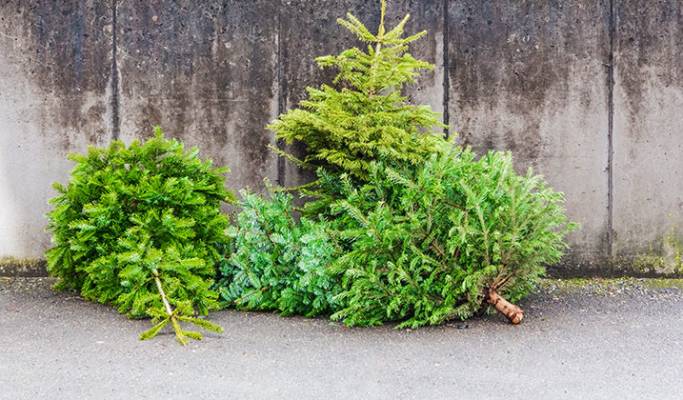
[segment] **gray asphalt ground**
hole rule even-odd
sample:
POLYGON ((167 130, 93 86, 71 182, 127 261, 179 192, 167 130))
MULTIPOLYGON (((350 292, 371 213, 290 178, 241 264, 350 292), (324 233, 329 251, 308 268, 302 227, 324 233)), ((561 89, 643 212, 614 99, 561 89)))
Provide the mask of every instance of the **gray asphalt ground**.
POLYGON ((168 333, 145 343, 137 340, 137 334, 148 327, 148 321, 130 321, 106 306, 89 303, 68 294, 52 292, 49 279, 4 279, 0 279, 0 399, 420 399, 683 399, 683 284, 679 281, 546 281, 541 290, 523 302, 527 317, 520 326, 510 326, 498 315, 412 331, 398 331, 389 327, 353 330, 322 319, 282 318, 276 315, 228 311, 211 314, 227 331, 221 335, 211 335, 186 347, 180 347, 168 333))

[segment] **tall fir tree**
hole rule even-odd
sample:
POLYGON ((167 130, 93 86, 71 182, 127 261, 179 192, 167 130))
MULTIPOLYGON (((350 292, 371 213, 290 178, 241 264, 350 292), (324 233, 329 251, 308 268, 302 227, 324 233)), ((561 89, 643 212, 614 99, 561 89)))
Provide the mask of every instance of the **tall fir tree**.
POLYGON ((418 165, 437 149, 436 145, 443 127, 438 115, 427 106, 410 104, 402 91, 406 84, 413 83, 421 71, 433 68, 431 64, 416 59, 407 52, 409 44, 425 36, 426 30, 404 38, 404 29, 409 19, 409 14, 391 30, 385 30, 386 1, 382 0, 379 26, 376 34, 371 33, 358 18, 349 13, 346 19, 338 19, 339 24, 357 36, 368 48, 364 51, 357 47, 345 50, 339 54, 320 57, 315 60, 321 68, 335 68, 338 72, 332 85, 323 84, 318 88, 307 87, 308 98, 300 103, 299 107, 285 113, 269 126, 277 138, 288 144, 299 142, 305 144, 306 154, 301 160, 292 154, 280 151, 281 155, 303 167, 315 169, 322 166, 327 174, 346 174, 356 181, 367 181, 371 162, 380 160, 389 166, 407 165, 418 165))

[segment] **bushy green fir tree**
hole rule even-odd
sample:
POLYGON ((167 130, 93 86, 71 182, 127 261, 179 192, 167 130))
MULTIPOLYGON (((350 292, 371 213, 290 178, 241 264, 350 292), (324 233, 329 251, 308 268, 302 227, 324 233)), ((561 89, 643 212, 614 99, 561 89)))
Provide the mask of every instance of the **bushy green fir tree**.
POLYGON ((449 146, 450 150, 433 154, 420 168, 390 169, 380 163, 372 164, 370 181, 359 188, 347 183, 344 190, 346 198, 335 203, 332 224, 339 232, 340 239, 348 250, 335 261, 335 270, 343 276, 344 288, 338 298, 343 307, 332 318, 343 320, 348 325, 376 325, 388 321, 402 321, 401 328, 439 324, 452 318, 467 319, 495 300, 510 310, 501 310, 514 322, 522 313, 500 296, 514 302, 525 296, 544 272, 544 265, 558 262, 565 248, 564 235, 572 228, 564 214, 562 194, 552 191, 539 176, 515 174, 509 153, 491 152, 477 160, 471 151, 449 146))
POLYGON ((48 215, 54 246, 46 254, 50 274, 59 278, 57 288, 78 291, 86 299, 116 306, 119 311, 133 318, 152 317, 156 326, 141 335, 142 340, 152 337, 169 323, 173 326, 178 341, 185 345, 189 338, 201 339, 200 333, 183 329, 179 322, 188 322, 212 331, 222 331, 220 327, 204 319, 195 318, 196 313, 204 315, 218 306, 217 293, 211 289, 217 266, 229 242, 225 233, 230 221, 221 211, 221 203, 234 198, 224 187, 224 169, 213 168, 210 161, 200 161, 196 147, 188 152, 180 142, 164 138, 158 127, 155 137, 143 143, 135 141, 128 147, 118 140, 104 149, 90 148, 86 155, 74 154, 69 157, 76 162, 68 185, 55 184, 58 195, 50 201, 55 207, 48 215))
POLYGON ((312 316, 333 312, 337 307, 335 296, 340 291, 339 279, 330 273, 331 262, 337 254, 337 249, 327 232, 325 223, 302 218, 298 221, 294 218, 291 203, 291 196, 282 192, 274 193, 270 199, 243 191, 235 227, 230 230, 234 248, 230 257, 221 264, 219 285, 222 298, 229 304, 244 310, 277 310, 284 315, 299 315, 312 316))

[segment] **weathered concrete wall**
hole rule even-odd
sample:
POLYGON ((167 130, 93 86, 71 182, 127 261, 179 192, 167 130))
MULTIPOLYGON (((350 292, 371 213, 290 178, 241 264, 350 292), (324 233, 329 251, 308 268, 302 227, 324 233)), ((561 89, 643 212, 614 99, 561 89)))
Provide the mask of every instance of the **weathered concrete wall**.
MULTIPOLYGON (((379 18, 378 2, 363 0, 94 1, 87 0, 34 1, 0 0, 0 256, 39 257, 50 241, 43 231, 51 181, 66 179, 70 165, 64 158, 67 152, 83 150, 87 144, 105 144, 118 136, 126 141, 150 135, 152 125, 161 124, 168 134, 200 147, 203 154, 231 167, 230 186, 260 188, 263 177, 294 186, 311 176, 274 157, 266 146, 275 143, 265 124, 303 99, 305 86, 331 80, 331 72, 321 71, 312 60, 315 56, 334 53, 356 42, 334 22, 349 10, 374 29, 379 18)), ((681 251, 683 216, 683 136, 677 129, 683 121, 683 35, 680 29, 683 4, 677 0, 647 3, 631 0, 514 1, 470 0, 392 0, 388 17, 394 23, 409 11, 413 17, 407 31, 429 30, 429 35, 411 51, 437 66, 407 91, 416 102, 432 105, 462 142, 479 150, 508 149, 514 152, 518 169, 533 168, 566 194, 568 212, 583 228, 570 238, 572 247, 562 269, 574 274, 676 272, 676 257, 681 251)))
POLYGON ((631 0, 619 0, 615 19, 614 130, 614 256, 626 264, 635 259, 635 266, 643 271, 683 272, 680 259, 683 246, 683 2, 674 0, 670 1, 646 2, 631 0))
POLYGON ((150 135, 154 125, 161 125, 170 136, 181 138, 189 145, 198 145, 202 155, 213 159, 216 164, 230 166, 229 184, 236 188, 260 188, 263 178, 277 179, 276 158, 267 146, 274 141, 264 126, 277 116, 277 16, 270 0, 209 2, 160 0, 140 2, 120 2, 117 8, 117 64, 120 84, 119 107, 121 137, 126 140, 150 135))
POLYGON ((84 150, 88 144, 106 144, 110 137, 108 92, 111 64, 110 34, 112 27, 108 5, 96 0, 60 2, 43 1, 1 0, 0 5, 0 256, 41 257, 50 240, 44 231, 46 222, 43 214, 49 210, 47 199, 54 194, 50 187, 53 181, 66 179, 71 165, 66 159, 67 152, 84 150))

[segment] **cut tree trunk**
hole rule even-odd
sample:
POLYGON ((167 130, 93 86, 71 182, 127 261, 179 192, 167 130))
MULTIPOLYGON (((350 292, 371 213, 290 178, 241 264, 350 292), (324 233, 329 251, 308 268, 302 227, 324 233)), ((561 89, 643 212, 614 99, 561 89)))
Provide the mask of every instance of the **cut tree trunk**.
POLYGON ((522 321, 523 317, 523 310, 519 307, 511 303, 502 297, 494 290, 489 290, 487 297, 487 302, 495 307, 497 311, 504 315, 513 325, 517 325, 522 321))

